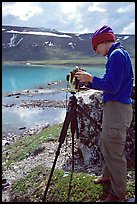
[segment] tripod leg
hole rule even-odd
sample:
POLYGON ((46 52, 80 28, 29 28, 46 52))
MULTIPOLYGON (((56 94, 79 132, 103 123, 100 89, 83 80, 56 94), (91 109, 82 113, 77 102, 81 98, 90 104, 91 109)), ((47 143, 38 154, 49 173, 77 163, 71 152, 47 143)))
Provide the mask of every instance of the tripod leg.
POLYGON ((72 140, 72 170, 69 184, 68 199, 68 203, 70 200, 70 196, 72 185, 72 180, 74 169, 74 137, 75 131, 78 139, 78 129, 77 116, 77 112, 75 108, 74 110, 73 117, 71 121, 71 126, 72 140))
POLYGON ((79 135, 78 137, 78 127, 77 116, 77 112, 75 108, 73 117, 71 121, 71 126, 72 140, 72 155, 73 163, 72 161, 73 166, 72 164, 72 170, 74 170, 74 135, 76 131, 76 135, 78 139, 79 135))
POLYGON ((55 167, 57 159, 60 153, 60 149, 65 139, 65 137, 67 133, 68 128, 73 114, 73 111, 69 110, 71 111, 67 112, 64 123, 63 124, 63 125, 60 135, 59 139, 59 143, 56 153, 55 157, 51 171, 46 187, 42 201, 45 202, 46 198, 46 197, 50 183, 55 167))
POLYGON ((72 115, 72 111, 68 112, 67 112, 63 125, 60 135, 59 140, 60 143, 61 141, 61 144, 64 142, 66 134, 67 134, 67 132, 71 119, 72 115))

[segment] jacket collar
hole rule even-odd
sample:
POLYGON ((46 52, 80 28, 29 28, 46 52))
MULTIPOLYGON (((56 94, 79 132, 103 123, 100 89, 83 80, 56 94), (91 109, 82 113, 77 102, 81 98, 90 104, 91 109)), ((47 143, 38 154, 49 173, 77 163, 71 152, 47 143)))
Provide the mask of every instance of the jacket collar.
POLYGON ((120 43, 121 42, 115 42, 110 48, 107 55, 108 59, 113 50, 115 50, 117 48, 122 47, 120 43))

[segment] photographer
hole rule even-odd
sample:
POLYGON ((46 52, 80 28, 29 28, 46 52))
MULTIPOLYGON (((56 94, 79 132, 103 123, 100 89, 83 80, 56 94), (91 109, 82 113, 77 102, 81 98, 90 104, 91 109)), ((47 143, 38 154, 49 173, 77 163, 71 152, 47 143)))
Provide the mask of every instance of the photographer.
POLYGON ((132 77, 133 77, 131 60, 128 52, 121 46, 120 42, 115 42, 115 36, 111 28, 107 26, 103 26, 94 33, 92 37, 92 46, 96 53, 107 57, 106 70, 103 78, 96 77, 84 71, 80 70, 74 75, 81 82, 86 82, 87 87, 94 89, 103 91, 103 99, 102 97, 103 105, 102 133, 100 140, 100 147, 102 154, 104 158, 103 165, 103 175, 94 182, 97 184, 111 183, 111 188, 110 193, 104 202, 120 202, 125 199, 126 194, 127 180, 127 163, 125 155, 124 150, 126 139, 126 133, 127 129, 130 125, 132 120, 132 101, 131 97, 132 89, 132 77))

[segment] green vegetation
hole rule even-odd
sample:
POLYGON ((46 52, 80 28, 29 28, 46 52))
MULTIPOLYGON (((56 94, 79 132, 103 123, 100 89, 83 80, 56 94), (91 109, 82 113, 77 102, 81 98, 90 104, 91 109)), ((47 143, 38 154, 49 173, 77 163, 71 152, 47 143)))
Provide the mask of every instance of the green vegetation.
POLYGON ((105 59, 101 57, 88 57, 84 56, 86 57, 75 58, 67 59, 56 59, 40 60, 36 61, 38 60, 33 61, 35 60, 23 61, 6 61, 4 62, 3 60, 3 63, 12 64, 24 64, 29 63, 33 65, 62 65, 60 66, 69 65, 92 65, 97 66, 104 65, 105 63, 105 59))
MULTIPOLYGON (((71 172, 65 172, 62 170, 55 170, 48 190, 47 199, 48 202, 65 202, 69 201, 74 202, 82 202, 89 201, 94 202, 97 198, 98 200, 99 196, 102 192, 102 188, 100 185, 96 185, 92 182, 95 178, 95 176, 91 176, 85 173, 73 173, 72 177, 72 181, 71 178, 71 172), (69 190, 71 190, 70 195, 69 194, 69 190), (69 185, 71 181, 71 187, 69 185)), ((18 198, 18 202, 26 199, 26 201, 31 202, 41 202, 42 196, 45 190, 45 189, 50 171, 49 169, 47 170, 45 166, 39 165, 41 166, 38 166, 34 169, 25 177, 20 180, 15 182, 12 189, 12 194, 14 194, 13 199, 15 202, 18 198), (30 187, 31 184, 31 189, 30 187)))
MULTIPOLYGON (((48 202, 94 202, 101 199, 105 196, 105 193, 103 193, 103 186, 94 184, 94 180, 97 176, 92 176, 86 173, 80 172, 81 173, 71 172, 64 172, 63 170, 59 170, 55 169, 49 186, 47 195, 46 200, 48 202)), ((43 164, 33 168, 27 176, 19 180, 15 181, 13 185, 12 186, 12 202, 18 202, 22 201, 33 202, 41 202, 46 187, 50 172, 50 169, 47 169, 43 164)), ((130 197, 134 197, 135 192, 135 183, 133 180, 133 183, 128 183, 127 192, 127 196, 130 197)))
POLYGON ((62 60, 53 60, 37 61, 28 61, 32 64, 44 65, 48 64, 51 65, 64 65, 62 66, 67 65, 94 65, 94 66, 96 65, 101 66, 99 65, 104 65, 105 63, 105 62, 104 58, 96 57, 86 57, 88 58, 74 59, 70 59, 66 60, 68 59, 64 60, 66 59, 62 60))
MULTIPOLYGON (((93 181, 95 178, 95 176, 82 172, 79 173, 73 172, 73 176, 71 172, 64 172, 64 170, 59 170, 55 169, 52 177, 48 191, 47 197, 47 201, 50 202, 94 202, 102 197, 103 187, 99 185, 95 185, 93 181), (68 193, 71 189, 70 194, 68 193), (71 181, 71 176, 73 177, 71 181), (71 183, 71 188, 69 187, 71 183)), ((3 157, 2 155, 3 165, 3 171, 10 169, 11 165, 17 162, 22 160, 28 156, 33 155, 38 149, 39 151, 41 146, 44 142, 54 140, 56 141, 58 137, 61 130, 62 124, 57 124, 52 126, 47 127, 37 134, 32 135, 24 138, 22 137, 13 143, 6 147, 6 151, 3 151, 3 157), (7 156, 7 151, 8 153, 9 156, 7 156)), ((43 160, 41 164, 31 169, 28 175, 14 182, 11 187, 11 198, 12 202, 42 202, 42 198, 49 176, 51 169, 46 167, 43 160)), ((135 193, 135 180, 133 179, 128 181, 127 192, 128 197, 134 197, 135 193)), ((130 178, 134 170, 130 168, 128 172, 128 175, 130 178)), ((68 134, 71 132, 68 130, 68 134)))
MULTIPOLYGON (((61 67, 66 66, 74 66, 78 65, 78 66, 82 65, 89 66, 102 66, 104 67, 106 63, 106 62, 105 58, 97 56, 93 57, 94 56, 89 57, 85 57, 87 56, 79 58, 65 59, 57 59, 43 60, 33 61, 35 60, 25 61, 6 61, 4 62, 3 60, 3 63, 8 64, 23 64, 30 63, 30 65, 39 65, 37 66, 42 65, 42 66, 46 65, 50 65, 51 67, 56 65, 63 66, 61 67)), ((135 58, 131 58, 133 67, 135 70, 135 58)))
POLYGON ((19 161, 25 158, 26 158, 26 156, 33 154, 40 146, 43 142, 50 140, 56 140, 59 134, 61 127, 62 124, 57 124, 52 127, 47 128, 42 130, 40 133, 29 136, 27 136, 27 138, 22 137, 15 142, 8 146, 6 150, 7 150, 9 157, 8 155, 8 159, 6 153, 3 153, 2 159, 4 162, 3 170, 10 167, 11 164, 15 162, 19 161))

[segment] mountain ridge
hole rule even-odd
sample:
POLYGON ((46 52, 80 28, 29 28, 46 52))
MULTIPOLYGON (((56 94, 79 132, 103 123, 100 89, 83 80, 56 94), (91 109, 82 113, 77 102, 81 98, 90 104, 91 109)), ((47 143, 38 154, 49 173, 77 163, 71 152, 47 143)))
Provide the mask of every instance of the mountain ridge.
MULTIPOLYGON (((24 61, 33 60, 33 61, 57 59, 61 60, 64 59, 81 59, 84 57, 94 57, 97 55, 92 48, 91 43, 91 38, 93 33, 82 33, 84 34, 76 33, 60 32, 54 29, 46 28, 42 27, 38 28, 31 27, 13 26, 2 26, 2 61, 24 61)), ((129 52, 132 58, 136 57, 135 56, 135 35, 119 34, 115 34, 116 40, 121 42, 121 43, 129 52)))

